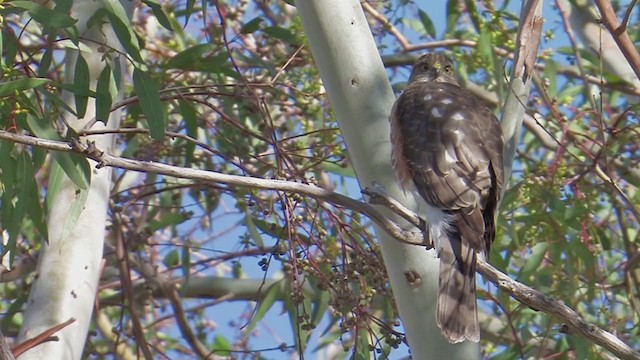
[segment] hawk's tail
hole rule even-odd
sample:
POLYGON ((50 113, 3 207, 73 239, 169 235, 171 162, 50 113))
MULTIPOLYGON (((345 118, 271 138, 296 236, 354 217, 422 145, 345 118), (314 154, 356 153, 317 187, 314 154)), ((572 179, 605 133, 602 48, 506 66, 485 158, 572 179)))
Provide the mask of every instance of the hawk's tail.
POLYGON ((474 342, 478 342, 480 337, 476 303, 476 285, 475 281, 476 253, 469 245, 464 243, 458 233, 444 235, 449 238, 440 239, 439 255, 440 259, 439 278, 439 288, 436 315, 436 321, 442 333, 449 342, 457 343, 467 339, 474 342))

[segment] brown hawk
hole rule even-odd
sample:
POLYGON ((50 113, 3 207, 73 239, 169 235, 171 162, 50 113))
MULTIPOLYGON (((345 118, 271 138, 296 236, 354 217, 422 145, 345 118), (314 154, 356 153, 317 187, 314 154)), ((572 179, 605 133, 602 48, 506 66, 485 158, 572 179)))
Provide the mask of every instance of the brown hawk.
POLYGON ((446 339, 453 344, 467 339, 478 343, 480 337, 475 294, 476 289, 475 274, 477 254, 487 255, 495 236, 495 218, 503 181, 503 138, 500 125, 491 111, 469 91, 459 86, 452 61, 442 53, 431 53, 421 56, 413 67, 407 87, 395 103, 390 117, 393 165, 397 179, 404 190, 418 193, 427 203, 426 215, 430 237, 439 256, 439 288, 436 313, 436 321, 446 339))

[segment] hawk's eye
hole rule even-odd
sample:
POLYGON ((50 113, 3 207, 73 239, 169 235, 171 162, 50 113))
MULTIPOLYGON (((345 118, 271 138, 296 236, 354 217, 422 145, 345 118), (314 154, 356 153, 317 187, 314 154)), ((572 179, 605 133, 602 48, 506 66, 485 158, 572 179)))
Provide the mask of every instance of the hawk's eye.
POLYGON ((444 68, 444 72, 447 74, 451 74, 453 71, 453 69, 451 65, 446 65, 444 68))
POLYGON ((422 63, 424 64, 421 64, 420 68, 422 69, 420 70, 427 71, 429 70, 429 64, 427 63, 422 63))

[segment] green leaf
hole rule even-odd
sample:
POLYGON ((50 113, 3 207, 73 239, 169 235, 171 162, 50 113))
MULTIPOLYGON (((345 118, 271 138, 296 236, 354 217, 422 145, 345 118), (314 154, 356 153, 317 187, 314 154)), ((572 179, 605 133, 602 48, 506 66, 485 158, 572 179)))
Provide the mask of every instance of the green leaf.
POLYGON ((557 96, 557 86, 558 74, 557 75, 558 68, 558 64, 550 59, 546 61, 544 71, 544 81, 549 83, 546 83, 546 90, 552 100, 557 96))
POLYGON ((96 88, 96 120, 100 121, 106 124, 108 121, 111 110, 112 102, 113 100, 111 90, 111 69, 109 65, 106 65, 102 70, 99 76, 96 88))
POLYGON ((446 34, 451 34, 455 31, 457 24, 458 19, 460 16, 459 8, 458 7, 459 3, 458 0, 448 0, 446 7, 447 13, 447 17, 446 34))
POLYGON ((370 360, 371 351, 369 349, 369 334, 366 328, 360 328, 356 335, 354 352, 351 359, 356 360, 370 360))
POLYGON ((231 355, 231 350, 233 350, 231 344, 226 337, 219 335, 217 335, 214 337, 212 353, 218 355, 223 356, 227 356, 231 355))
POLYGON ((133 77, 134 88, 138 97, 140 105, 147 120, 151 135, 156 141, 162 141, 164 137, 164 133, 166 124, 164 108, 160 98, 158 87, 153 79, 145 72, 138 68, 134 68, 133 77))
POLYGON ((482 21, 479 13, 475 4, 475 0, 464 0, 465 5, 467 12, 469 15, 471 19, 476 31, 480 30, 482 26, 482 21))
POLYGON ((186 243, 182 245, 181 250, 181 259, 180 259, 182 266, 183 275, 185 279, 185 281, 188 281, 190 277, 190 264, 191 266, 190 257, 190 246, 186 243))
POLYGON ((311 318, 311 322, 316 325, 320 323, 326 312, 328 308, 330 300, 330 294, 326 291, 318 290, 317 295, 313 298, 314 305, 312 314, 311 318))
MULTIPOLYGON (((52 47, 48 47, 44 54, 43 54, 40 62, 38 66, 38 71, 37 73, 38 77, 46 77, 52 61, 52 57, 53 51, 52 47)), ((0 44, 1 42, 2 36, 1 38, 0 36, 0 44)))
POLYGON ((177 266, 180 262, 180 257, 178 252, 175 248, 167 253, 163 259, 164 266, 171 267, 177 266))
POLYGON ((281 284, 285 280, 281 279, 272 284, 266 291, 264 295, 259 302, 257 308, 250 321, 247 325, 244 332, 245 333, 245 337, 249 336, 259 321, 264 318, 269 309, 273 306, 276 301, 280 296, 281 292, 281 284))
POLYGON ((162 8, 161 4, 156 0, 142 0, 142 2, 151 8, 152 12, 160 24, 169 31, 173 31, 170 20, 162 8))
POLYGON ((300 44, 298 37, 289 29, 277 26, 273 26, 262 29, 264 30, 262 31, 271 36, 284 41, 287 43, 295 46, 300 44))
POLYGON ((186 3, 186 7, 185 12, 186 10, 185 19, 185 28, 188 23, 191 15, 194 11, 195 4, 195 0, 187 0, 186 3))
MULTIPOLYGON (((52 154, 54 159, 62 168, 67 175, 79 189, 87 189, 90 183, 91 175, 91 171, 89 163, 87 159, 79 154, 71 153, 67 153, 54 151, 52 154)), ((33 116, 27 116, 27 124, 29 128, 36 136, 52 140, 62 140, 50 123, 43 119, 39 119, 33 116)))
POLYGON ((22 78, 16 80, 5 82, 0 83, 0 97, 5 96, 10 96, 15 94, 15 92, 20 92, 38 87, 52 81, 50 79, 40 78, 22 78))
POLYGON ((27 10, 28 12, 34 20, 43 25, 54 28, 64 28, 72 26, 77 22, 77 20, 61 12, 50 9, 40 5, 34 1, 12 1, 7 3, 15 7, 27 10))
POLYGON ((86 112, 88 101, 87 95, 89 92, 90 77, 88 64, 79 51, 76 61, 74 75, 74 89, 79 90, 74 96, 76 107, 76 116, 79 118, 83 118, 86 112))
POLYGON ((156 231, 165 227, 178 225, 189 219, 186 213, 182 212, 173 212, 171 213, 167 213, 163 214, 159 220, 149 223, 149 229, 152 231, 156 231))
POLYGON ((241 27, 240 32, 242 34, 249 34, 254 32, 258 30, 264 18, 260 17, 255 17, 255 18, 246 23, 241 27))
POLYGON ((418 11, 419 17, 424 28, 426 33, 431 37, 434 38, 436 37, 436 32, 435 27, 433 23, 427 13, 419 9, 418 11))
POLYGON ((65 173, 79 189, 85 190, 89 187, 91 176, 91 171, 89 163, 87 159, 79 154, 57 152, 53 152, 53 156, 55 160, 62 168, 65 173))
POLYGON ((528 275, 538 270, 543 260, 548 248, 548 244, 544 242, 535 244, 532 249, 532 254, 528 258, 521 270, 521 275, 526 279, 528 275))
POLYGON ((29 155, 22 151, 18 156, 14 175, 15 181, 16 194, 15 195, 16 199, 10 221, 5 225, 9 236, 9 240, 7 246, 10 255, 9 264, 12 265, 15 257, 15 251, 17 242, 27 208, 29 204, 29 198, 37 194, 37 188, 33 182, 35 174, 29 155))
POLYGON ((198 44, 183 51, 174 56, 166 65, 170 68, 185 70, 215 73, 223 72, 224 67, 229 59, 227 51, 221 51, 220 46, 212 44, 198 44))
MULTIPOLYGON (((478 49, 478 53, 483 62, 490 66, 493 64, 493 55, 492 48, 493 50, 492 38, 490 33, 486 26, 483 26, 480 31, 477 49, 478 49)), ((487 71, 490 72, 489 68, 487 71)))
POLYGON ((248 229, 251 237, 254 241, 257 247, 264 247, 264 242, 260 234, 257 230, 257 228, 254 222, 251 214, 247 211, 245 214, 245 222, 248 229))
MULTIPOLYGON (((68 238, 73 231, 81 214, 85 207, 89 192, 89 190, 76 188, 75 191, 74 198, 72 202, 68 212, 66 215, 62 230, 59 236, 60 239, 64 239, 68 238)), ((51 234, 54 236, 57 234, 51 234)))
POLYGON ((111 24, 118 39, 123 46, 129 56, 131 56, 133 60, 140 63, 144 63, 140 53, 140 47, 126 12, 119 1, 115 0, 104 0, 104 8, 106 11, 111 24))
MULTIPOLYGON (((187 135, 194 139, 198 138, 197 130, 198 130, 197 118, 197 114, 195 110, 193 105, 187 101, 180 99, 178 102, 179 113, 181 114, 184 120, 187 135)), ((194 141, 187 141, 185 147, 185 166, 190 167, 193 161, 193 158, 196 145, 194 141)))

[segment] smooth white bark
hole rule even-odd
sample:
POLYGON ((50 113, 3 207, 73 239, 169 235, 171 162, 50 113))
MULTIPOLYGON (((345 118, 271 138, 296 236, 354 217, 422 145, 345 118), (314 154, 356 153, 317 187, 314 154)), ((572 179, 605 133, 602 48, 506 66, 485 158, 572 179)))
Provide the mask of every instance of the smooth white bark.
MULTIPOLYGON (((55 334, 60 340, 45 342, 22 354, 19 359, 80 359, 90 323, 99 280, 112 172, 110 168, 95 169, 95 163, 91 160, 92 178, 85 205, 74 228, 63 237, 63 228, 78 192, 73 182, 64 175, 59 192, 53 201, 48 214, 49 244, 42 247, 36 277, 34 281, 24 315, 24 321, 17 341, 23 341, 71 318, 76 318, 75 322, 55 334)), ((77 26, 82 37, 94 41, 81 41, 92 51, 82 53, 89 66, 91 82, 90 88, 94 90, 100 72, 104 66, 103 54, 98 51, 101 43, 117 49, 121 48, 115 35, 109 26, 105 26, 101 29, 87 29, 86 22, 103 3, 99 1, 76 1, 70 15, 79 19, 77 26)), ((79 129, 95 116, 95 101, 90 97, 85 118, 77 119, 71 115, 65 118, 73 128, 79 129)), ((78 50, 68 50, 65 56, 65 67, 66 83, 72 83, 78 50)), ((114 135, 102 135, 89 138, 100 148, 112 153, 114 135)), ((113 112, 108 122, 107 128, 118 128, 120 112, 113 112)), ((124 0, 122 4, 131 16, 135 2, 124 0)), ((74 105, 73 94, 66 93, 65 97, 70 106, 74 105)), ((103 123, 98 122, 93 129, 105 128, 103 123)))
MULTIPOLYGON (((296 5, 316 63, 347 146, 350 159, 354 167, 361 187, 370 186, 374 181, 383 186, 390 195, 417 209, 416 201, 404 195, 395 182, 390 160, 390 149, 388 117, 395 98, 374 40, 360 4, 357 0, 329 0, 317 1, 297 0, 296 5)), ((377 234, 397 305, 414 359, 476 359, 480 357, 478 344, 467 342, 453 346, 445 340, 435 322, 435 308, 438 278, 438 263, 434 251, 428 251, 421 247, 402 244, 376 227, 377 234), (419 280, 413 283, 407 281, 406 274, 414 274, 419 280)), ((402 224, 400 217, 387 213, 394 220, 402 224)))

